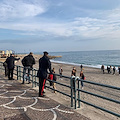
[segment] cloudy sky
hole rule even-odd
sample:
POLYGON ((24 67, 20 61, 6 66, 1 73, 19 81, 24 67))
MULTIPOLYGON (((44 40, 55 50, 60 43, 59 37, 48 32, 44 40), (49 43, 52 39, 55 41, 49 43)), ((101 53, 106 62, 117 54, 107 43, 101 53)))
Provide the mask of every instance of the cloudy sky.
POLYGON ((0 0, 0 49, 11 49, 17 52, 31 52, 29 51, 37 52, 46 50, 51 52, 56 51, 69 51, 104 50, 120 50, 120 0, 0 0))

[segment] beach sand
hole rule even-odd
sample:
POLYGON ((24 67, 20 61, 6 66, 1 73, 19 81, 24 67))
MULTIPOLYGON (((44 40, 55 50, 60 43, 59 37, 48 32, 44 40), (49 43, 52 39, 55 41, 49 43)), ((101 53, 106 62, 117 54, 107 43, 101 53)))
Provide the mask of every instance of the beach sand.
MULTIPOLYGON (((116 70, 116 75, 108 74, 106 69, 105 71, 105 74, 102 73, 101 69, 89 67, 84 67, 83 65, 84 70, 83 71, 87 81, 91 81, 95 82, 109 85, 113 86, 120 87, 120 77, 116 70)), ((77 108, 77 110, 76 111, 92 120, 119 120, 120 118, 116 117, 115 116, 100 110, 85 104, 81 103, 81 108, 77 108)), ((93 104, 100 106, 104 108, 120 114, 120 104, 118 104, 104 100, 100 98, 95 97, 84 93, 81 93, 81 100, 84 100, 93 104)), ((97 94, 120 101, 120 94, 119 90, 115 90, 108 88, 106 88, 89 84, 88 83, 84 83, 84 88, 83 90, 97 94)), ((71 72, 74 66, 75 67, 76 67, 77 72, 77 76, 79 76, 80 72, 80 66, 76 66, 68 64, 63 64, 52 62, 52 68, 54 67, 57 75, 58 73, 59 75, 59 67, 62 66, 63 70, 63 75, 66 76, 71 76, 71 72)), ((59 102, 66 106, 70 107, 70 98, 58 93, 54 94, 52 90, 46 89, 46 95, 59 102)), ((70 94, 70 89, 59 85, 56 85, 57 89, 61 91, 63 91, 69 94, 70 94)), ((68 79, 63 79, 65 78, 59 79, 61 78, 57 77, 57 81, 63 83, 67 85, 70 85, 70 80, 68 79)), ((38 69, 39 63, 38 65, 38 61, 41 56, 42 55, 34 55, 35 59, 36 59, 36 63, 33 67, 37 69, 38 69)), ((26 55, 21 55, 17 56, 21 58, 21 60, 16 63, 18 65, 22 65, 21 62, 22 58, 26 55)), ((45 84, 49 84, 48 82, 45 84)))

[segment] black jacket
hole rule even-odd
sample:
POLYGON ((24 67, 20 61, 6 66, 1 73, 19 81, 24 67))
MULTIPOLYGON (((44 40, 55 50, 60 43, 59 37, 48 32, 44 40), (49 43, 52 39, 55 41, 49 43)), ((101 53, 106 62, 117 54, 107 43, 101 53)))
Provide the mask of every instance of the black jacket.
POLYGON ((33 66, 34 63, 35 65, 35 60, 33 56, 32 55, 28 55, 26 56, 22 59, 22 63, 24 67, 28 67, 28 66, 32 68, 33 66))
POLYGON ((39 59, 39 69, 37 75, 39 78, 46 79, 48 71, 46 70, 49 69, 50 73, 52 73, 51 68, 51 63, 48 57, 47 56, 43 56, 43 57, 39 59))
POLYGON ((14 64, 15 60, 19 60, 21 58, 16 58, 12 56, 11 56, 7 58, 6 61, 8 68, 9 69, 14 69, 15 63, 14 64))

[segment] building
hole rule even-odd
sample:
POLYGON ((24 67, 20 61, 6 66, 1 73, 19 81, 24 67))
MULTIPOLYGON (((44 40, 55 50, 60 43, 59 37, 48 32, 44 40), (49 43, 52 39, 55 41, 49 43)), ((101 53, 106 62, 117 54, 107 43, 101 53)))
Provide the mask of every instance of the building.
POLYGON ((2 50, 0 50, 0 58, 5 58, 10 56, 11 53, 12 55, 12 50, 6 50, 6 52, 2 50))

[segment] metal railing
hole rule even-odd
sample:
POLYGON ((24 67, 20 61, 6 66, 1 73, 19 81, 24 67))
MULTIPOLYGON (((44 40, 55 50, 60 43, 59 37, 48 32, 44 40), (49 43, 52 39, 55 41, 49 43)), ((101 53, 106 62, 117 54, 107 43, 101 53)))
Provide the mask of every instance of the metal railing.
MULTIPOLYGON (((71 107, 74 107, 75 109, 80 108, 81 104, 81 102, 83 103, 91 106, 106 112, 118 117, 120 117, 120 114, 104 108, 96 105, 94 104, 81 99, 81 93, 90 94, 88 95, 94 96, 98 98, 100 98, 104 100, 110 101, 119 105, 120 105, 120 101, 115 99, 110 98, 103 96, 87 91, 81 89, 80 87, 80 83, 81 81, 85 83, 90 84, 97 86, 101 86, 103 88, 109 88, 113 90, 118 90, 119 92, 120 88, 120 87, 118 87, 102 84, 98 83, 85 80, 84 80, 77 78, 73 78, 65 76, 62 76, 62 78, 70 80, 69 81, 69 85, 67 85, 63 83, 56 81, 52 80, 52 82, 64 87, 68 88, 70 92, 70 94, 64 92, 57 89, 55 89, 49 86, 49 84, 46 84, 46 87, 52 90, 59 92, 59 93, 64 95, 70 98, 71 107), (73 86, 73 82, 75 83, 73 86)), ((32 83, 32 87, 36 87, 39 86, 39 81, 37 75, 37 71, 39 70, 33 69, 32 69, 29 75, 30 76, 30 80, 32 83)), ((18 76, 17 77, 17 80, 22 80, 23 78, 23 71, 24 67, 20 66, 15 65, 17 66, 15 66, 14 75, 18 76)), ((3 64, 4 63, 0 62, 0 69, 3 70, 4 70, 3 64)), ((47 81, 51 81, 50 79, 46 79, 47 81)), ((55 74, 56 76, 60 76, 61 75, 55 74)))

